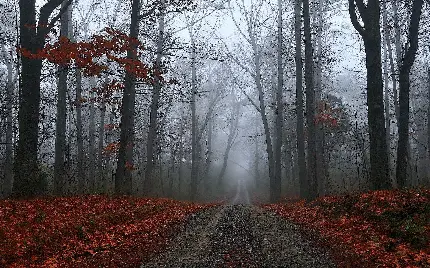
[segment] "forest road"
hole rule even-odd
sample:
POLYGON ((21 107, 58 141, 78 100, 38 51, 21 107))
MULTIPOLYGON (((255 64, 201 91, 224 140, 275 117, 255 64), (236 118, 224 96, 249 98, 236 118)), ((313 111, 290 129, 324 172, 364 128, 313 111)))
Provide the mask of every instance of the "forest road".
POLYGON ((312 242, 301 235, 297 226, 274 214, 256 206, 241 204, 217 206, 201 211, 191 216, 181 227, 176 237, 172 238, 167 249, 149 262, 142 264, 141 268, 172 267, 208 268, 213 267, 292 267, 314 268, 336 267, 326 252, 315 246, 312 242))

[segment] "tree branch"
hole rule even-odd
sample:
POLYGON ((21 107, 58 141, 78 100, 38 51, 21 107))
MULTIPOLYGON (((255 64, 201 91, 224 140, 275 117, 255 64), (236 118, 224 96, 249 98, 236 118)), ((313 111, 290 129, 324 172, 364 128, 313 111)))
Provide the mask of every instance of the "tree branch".
POLYGON ((410 69, 414 62, 416 53, 418 49, 418 38, 419 24, 421 16, 423 3, 423 0, 414 0, 412 8, 412 13, 410 17, 409 34, 408 40, 409 46, 406 51, 405 54, 403 62, 402 68, 406 67, 406 68, 410 69))
POLYGON ((155 13, 155 11, 157 7, 158 6, 154 4, 149 10, 140 14, 138 18, 139 21, 143 19, 144 18, 148 17, 155 13))
MULTIPOLYGON (((235 16, 233 14, 231 6, 230 1, 228 1, 229 9, 231 17, 240 35, 249 43, 250 43, 249 37, 246 36, 241 29, 239 25, 239 24, 235 18, 235 16)), ((245 15, 245 19, 247 20, 248 19, 245 15)))
POLYGON ((250 102, 256 109, 260 114, 261 112, 261 111, 259 107, 258 106, 245 91, 246 90, 242 90, 242 92, 247 98, 250 102))
POLYGON ((199 142, 201 140, 204 130, 206 127, 210 119, 211 118, 216 105, 218 102, 222 93, 218 92, 219 93, 212 101, 209 106, 208 112, 206 113, 204 122, 203 123, 198 131, 197 136, 197 142, 199 142))
MULTIPOLYGON (((364 0, 356 0, 356 5, 359 11, 361 16, 364 19, 362 20, 367 20, 367 8, 363 1, 364 0)), ((384 1, 386 0, 382 0, 384 1)))
POLYGON ((362 27, 358 21, 356 10, 355 0, 349 0, 349 11, 351 22, 354 27, 361 36, 365 35, 365 31, 364 27, 362 27))
POLYGON ((54 10, 65 1, 63 0, 50 0, 41 8, 38 25, 38 30, 37 34, 39 38, 44 38, 45 34, 47 34, 53 27, 55 23, 59 20, 62 15, 67 9, 72 2, 74 0, 67 0, 66 4, 62 7, 57 15, 48 23, 49 18, 54 10))

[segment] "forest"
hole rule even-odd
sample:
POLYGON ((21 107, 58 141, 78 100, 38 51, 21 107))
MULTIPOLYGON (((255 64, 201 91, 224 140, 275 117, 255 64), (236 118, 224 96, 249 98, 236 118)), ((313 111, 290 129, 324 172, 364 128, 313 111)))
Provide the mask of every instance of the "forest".
POLYGON ((177 268, 180 259, 190 267, 267 267, 346 267, 430 267, 430 34, 430 2, 422 0, 36 0, 0 0, 0 266, 13 267, 163 267, 161 261, 177 268), (197 244, 173 247, 188 239, 189 234, 197 244), (294 244, 298 249, 282 248, 283 244, 294 244))

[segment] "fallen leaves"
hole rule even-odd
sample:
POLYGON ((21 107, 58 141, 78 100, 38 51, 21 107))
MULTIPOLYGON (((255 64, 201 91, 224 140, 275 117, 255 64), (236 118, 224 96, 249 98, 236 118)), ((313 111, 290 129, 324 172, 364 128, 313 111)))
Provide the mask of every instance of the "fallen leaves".
POLYGON ((340 267, 430 267, 430 190, 422 189, 409 190, 376 191, 361 194, 342 196, 332 196, 322 197, 308 204, 304 201, 288 202, 266 205, 264 207, 271 210, 303 227, 306 232, 317 236, 320 244, 330 248, 340 267))
POLYGON ((175 226, 189 215, 211 205, 201 205, 164 199, 157 199, 126 197, 111 197, 99 195, 89 195, 91 196, 54 198, 52 197, 38 198, 30 200, 0 200, 0 262, 1 266, 17 267, 137 267, 143 260, 164 246, 167 237, 175 230, 175 226))

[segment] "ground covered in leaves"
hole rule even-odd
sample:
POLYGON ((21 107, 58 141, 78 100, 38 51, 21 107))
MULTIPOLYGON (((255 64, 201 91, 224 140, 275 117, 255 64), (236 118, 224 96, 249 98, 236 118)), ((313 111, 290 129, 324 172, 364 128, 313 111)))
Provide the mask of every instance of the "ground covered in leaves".
POLYGON ((98 195, 57 198, 40 198, 28 200, 0 200, 0 267, 138 267, 140 263, 164 247, 168 237, 174 233, 178 224, 186 220, 189 215, 212 205, 201 205, 164 199, 150 199, 127 197, 110 197, 98 195))
MULTIPOLYGON (((205 267, 412 267, 430 267, 430 190, 426 189, 379 191, 352 195, 323 197, 308 203, 301 200, 286 199, 279 203, 255 206, 249 205, 206 205, 175 201, 168 199, 158 199, 127 197, 113 197, 98 195, 56 198, 39 198, 28 200, 0 200, 0 267, 205 267)), ((247 203, 248 199, 234 198, 240 202, 247 203)))
POLYGON ((281 203, 262 206, 299 225, 305 233, 315 238, 321 246, 329 248, 332 255, 339 267, 430 267, 430 190, 422 189, 409 190, 378 191, 353 195, 323 197, 307 204, 303 201, 285 200, 281 203))

